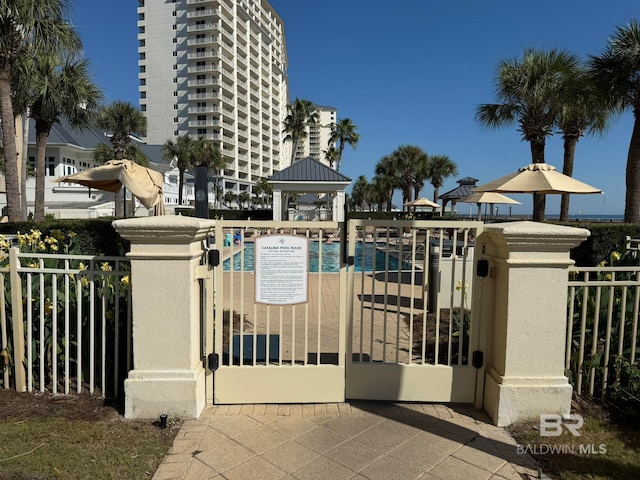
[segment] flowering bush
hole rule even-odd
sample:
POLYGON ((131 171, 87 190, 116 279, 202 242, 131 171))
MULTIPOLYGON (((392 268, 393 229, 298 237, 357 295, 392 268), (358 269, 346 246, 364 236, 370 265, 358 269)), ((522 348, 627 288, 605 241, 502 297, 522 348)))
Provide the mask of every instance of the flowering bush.
MULTIPOLYGON (((82 383, 89 377, 89 342, 93 343, 101 333, 96 325, 103 327, 105 332, 113 332, 116 319, 122 324, 127 318, 129 287, 129 275, 118 278, 123 273, 114 271, 115 262, 74 257, 78 252, 77 235, 73 232, 65 232, 55 229, 44 235, 37 229, 32 229, 27 233, 17 232, 16 242, 20 252, 20 264, 34 270, 34 272, 21 273, 23 318, 27 340, 31 339, 32 364, 25 367, 32 369, 35 384, 50 385, 52 380, 52 365, 56 364, 59 372, 63 372, 68 361, 70 371, 64 373, 82 383), (46 365, 45 378, 41 378, 39 367, 43 361, 46 365), (81 360, 82 372, 77 368, 81 360)), ((105 356, 108 362, 113 361, 109 353, 115 343, 124 340, 112 336, 95 342, 97 348, 106 347, 102 355, 93 356, 99 358, 105 356)), ((0 268, 9 266, 9 250, 12 246, 6 236, 0 234, 0 268)), ((10 276, 4 274, 6 309, 9 329, 12 323, 11 290, 10 276)), ((10 346, 5 349, 5 357, 12 358, 10 346)), ((129 267, 127 263, 119 266, 121 270, 129 267)), ((94 360, 97 370, 103 366, 94 360)))

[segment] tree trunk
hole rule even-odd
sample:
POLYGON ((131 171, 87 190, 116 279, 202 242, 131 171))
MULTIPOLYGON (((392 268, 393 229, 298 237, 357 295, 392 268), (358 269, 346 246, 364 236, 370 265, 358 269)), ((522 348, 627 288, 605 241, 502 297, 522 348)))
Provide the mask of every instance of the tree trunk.
POLYGON ((10 82, 11 72, 11 66, 6 63, 0 70, 0 117, 2 124, 2 135, 5 163, 5 179, 7 206, 7 212, 10 222, 24 221, 25 219, 22 214, 19 186, 19 178, 18 173, 16 141, 15 120, 11 97, 11 86, 10 82))
MULTIPOLYGON (((571 177, 573 173, 575 152, 579 136, 571 135, 565 137, 564 142, 564 150, 563 173, 564 174, 571 177)), ((562 194, 559 221, 568 221, 569 212, 570 194, 562 194)))
MULTIPOLYGON (((546 198, 544 194, 533 193, 533 221, 539 222, 543 222, 545 218, 545 212, 546 198)), ((530 141, 530 146, 532 157, 532 163, 545 163, 545 157, 544 153, 545 149, 545 141, 544 138, 542 140, 530 141)))
POLYGON ((23 132, 23 137, 22 144, 23 146, 21 154, 20 177, 20 185, 21 199, 22 215, 27 219, 27 190, 26 186, 28 174, 28 145, 29 123, 29 108, 28 110, 22 114, 23 132))
POLYGON ((49 134, 47 130, 41 125, 42 121, 36 120, 36 144, 37 150, 36 167, 35 171, 36 175, 34 217, 35 221, 40 221, 44 220, 45 183, 46 163, 46 147, 49 134))
POLYGON ((182 207, 183 195, 184 173, 184 169, 179 169, 179 184, 178 201, 178 205, 182 207))
POLYGON ((624 223, 637 223, 640 219, 640 123, 640 105, 634 107, 634 126, 629 148, 626 169, 626 192, 624 218, 624 223))

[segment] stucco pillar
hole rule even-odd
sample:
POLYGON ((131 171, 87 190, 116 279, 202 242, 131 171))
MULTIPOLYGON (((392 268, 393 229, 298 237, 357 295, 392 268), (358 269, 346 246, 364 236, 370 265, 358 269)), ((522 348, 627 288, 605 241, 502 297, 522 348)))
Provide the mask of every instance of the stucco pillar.
POLYGON ((524 221, 489 225, 477 239, 481 258, 489 261, 489 275, 481 280, 482 295, 480 300, 481 348, 485 354, 483 406, 498 426, 505 426, 520 420, 537 419, 544 413, 566 414, 570 412, 572 391, 564 370, 564 358, 567 320, 568 267, 573 264, 568 251, 586 239, 591 232, 584 229, 524 221))
POLYGON ((282 203, 282 191, 274 189, 272 196, 273 205, 272 210, 273 208, 273 221, 281 221, 282 219, 283 206, 282 203))
POLYGON ((344 222, 345 191, 337 191, 335 197, 333 201, 333 212, 332 220, 339 222, 344 222))
POLYGON ((200 316, 198 279, 196 273, 202 254, 202 242, 213 229, 216 221, 178 216, 157 216, 117 220, 113 224, 117 232, 132 243, 128 255, 131 261, 134 368, 125 381, 125 418, 156 418, 162 413, 183 418, 197 418, 205 405, 205 370, 200 351, 200 316))

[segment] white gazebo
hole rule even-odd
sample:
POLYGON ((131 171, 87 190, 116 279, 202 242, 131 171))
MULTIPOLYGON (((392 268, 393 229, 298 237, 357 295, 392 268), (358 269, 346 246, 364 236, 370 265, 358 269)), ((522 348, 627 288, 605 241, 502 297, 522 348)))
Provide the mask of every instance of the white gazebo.
POLYGON ((333 169, 310 157, 307 157, 276 173, 267 179, 268 183, 273 186, 273 221, 281 221, 287 218, 287 197, 291 194, 305 194, 310 193, 332 195, 332 210, 331 219, 339 222, 344 221, 345 189, 350 185, 351 179, 333 169))

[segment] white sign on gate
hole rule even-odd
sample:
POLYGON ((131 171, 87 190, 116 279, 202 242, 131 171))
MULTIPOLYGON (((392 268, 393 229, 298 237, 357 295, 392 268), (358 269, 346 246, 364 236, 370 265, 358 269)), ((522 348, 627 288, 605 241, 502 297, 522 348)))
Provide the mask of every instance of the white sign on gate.
POLYGON ((256 303, 261 303, 279 305, 290 305, 308 302, 308 282, 309 242, 308 238, 292 235, 267 235, 255 238, 255 299, 256 303))

